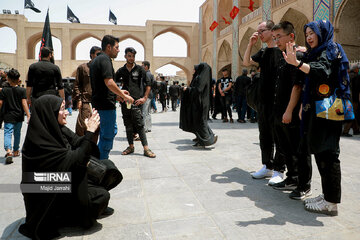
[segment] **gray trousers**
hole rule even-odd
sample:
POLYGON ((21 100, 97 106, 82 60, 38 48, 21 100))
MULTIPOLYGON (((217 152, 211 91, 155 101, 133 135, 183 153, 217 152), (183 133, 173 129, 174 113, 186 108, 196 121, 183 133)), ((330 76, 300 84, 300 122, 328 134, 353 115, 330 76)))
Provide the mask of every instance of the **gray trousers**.
POLYGON ((142 115, 144 120, 144 128, 145 132, 151 131, 152 124, 151 121, 151 113, 150 115, 151 109, 151 99, 148 98, 145 103, 141 106, 142 115))

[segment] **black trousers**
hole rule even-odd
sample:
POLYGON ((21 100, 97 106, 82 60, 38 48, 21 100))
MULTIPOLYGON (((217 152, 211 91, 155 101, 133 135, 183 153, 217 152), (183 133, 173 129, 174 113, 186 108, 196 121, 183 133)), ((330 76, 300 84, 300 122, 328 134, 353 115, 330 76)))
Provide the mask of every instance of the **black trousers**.
POLYGON ((261 154, 262 160, 262 164, 267 165, 265 166, 269 169, 273 169, 274 151, 274 147, 273 124, 272 116, 271 112, 272 108, 271 106, 263 105, 259 105, 258 108, 258 117, 259 135, 261 154))
POLYGON ((178 97, 176 96, 172 96, 171 98, 172 110, 175 111, 176 111, 178 97))
POLYGON ((160 102, 162 105, 162 111, 165 111, 166 109, 166 100, 165 95, 160 95, 160 102))
POLYGON ((127 138, 129 145, 133 145, 133 135, 134 133, 138 133, 142 144, 143 146, 147 146, 148 145, 144 127, 144 121, 140 107, 132 105, 131 109, 127 109, 126 104, 122 102, 121 107, 123 116, 124 126, 125 124, 127 138))
POLYGON ((340 203, 341 199, 341 173, 339 155, 340 152, 339 149, 335 151, 331 151, 331 150, 315 154, 315 158, 319 172, 321 176, 321 182, 323 194, 326 201, 334 203, 340 203))
POLYGON ((225 94, 225 96, 221 96, 220 101, 221 101, 222 109, 222 116, 223 114, 224 118, 227 118, 227 112, 228 114, 230 119, 232 119, 232 112, 231 108, 232 98, 230 94, 225 94))

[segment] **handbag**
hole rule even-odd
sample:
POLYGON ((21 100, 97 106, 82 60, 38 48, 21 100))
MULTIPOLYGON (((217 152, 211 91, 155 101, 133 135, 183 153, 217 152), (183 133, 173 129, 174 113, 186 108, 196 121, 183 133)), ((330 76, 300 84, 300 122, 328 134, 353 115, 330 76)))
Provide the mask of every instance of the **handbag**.
POLYGON ((348 99, 342 98, 337 96, 336 93, 337 89, 335 89, 334 94, 327 98, 317 101, 315 101, 316 109, 316 115, 317 117, 335 121, 353 120, 355 118, 353 108, 350 100, 348 99))
POLYGON ((100 186, 104 187, 108 191, 115 187, 122 181, 123 177, 121 173, 112 161, 108 159, 99 160, 99 159, 91 155, 90 158, 89 163, 87 167, 87 173, 89 181, 94 184, 100 186))
POLYGON ((106 167, 102 162, 95 157, 94 156, 90 156, 90 160, 87 166, 87 172, 89 181, 90 180, 94 183, 98 185, 100 185, 106 173, 107 168, 106 167))

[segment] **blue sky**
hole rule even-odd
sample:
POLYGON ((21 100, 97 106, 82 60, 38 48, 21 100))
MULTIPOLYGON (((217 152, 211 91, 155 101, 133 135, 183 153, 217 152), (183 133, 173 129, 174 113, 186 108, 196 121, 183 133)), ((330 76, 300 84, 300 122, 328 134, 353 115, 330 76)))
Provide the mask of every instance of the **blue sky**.
MULTIPOLYGON (((50 22, 68 22, 66 18, 67 4, 82 23, 93 24, 113 24, 108 21, 109 7, 117 18, 118 25, 136 25, 144 26, 147 19, 148 20, 183 21, 188 22, 199 22, 199 8, 205 0, 66 0, 32 0, 36 7, 41 10, 41 13, 36 13, 29 9, 24 10, 24 0, 0 0, 0 12, 3 9, 8 9, 12 11, 19 10, 20 14, 24 14, 28 21, 33 22, 44 22, 47 8, 49 8, 50 16, 50 22)), ((154 42, 154 55, 161 56, 169 53, 174 56, 183 56, 186 52, 186 46, 185 42, 174 34, 169 33, 159 36, 154 42), (177 46, 177 48, 172 48, 169 46, 177 46)), ((8 28, 0 28, 0 52, 13 52, 16 47, 16 39, 8 28)), ((93 45, 98 45, 98 41, 94 39, 88 39, 78 45, 77 54, 79 60, 87 60, 89 48, 93 45)), ((120 44, 120 48, 131 45, 139 49, 137 56, 138 60, 143 60, 143 50, 140 44, 132 40, 126 40, 120 44)), ((161 69, 167 75, 171 74, 180 69, 168 64, 161 69)), ((60 58, 61 52, 55 50, 55 56, 60 58)), ((59 43, 55 39, 54 48, 59 43)), ((118 59, 123 55, 120 51, 118 59)))

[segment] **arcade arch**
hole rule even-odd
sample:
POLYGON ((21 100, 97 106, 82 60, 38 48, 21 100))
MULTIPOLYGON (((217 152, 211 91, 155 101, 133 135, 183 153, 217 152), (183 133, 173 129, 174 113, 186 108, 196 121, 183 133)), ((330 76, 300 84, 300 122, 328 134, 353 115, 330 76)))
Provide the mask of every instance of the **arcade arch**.
MULTIPOLYGON (((96 34, 88 32, 86 32, 84 33, 79 35, 74 38, 71 43, 71 60, 75 60, 77 57, 76 58, 76 53, 77 45, 84 40, 91 37, 96 39, 100 41, 103 36, 102 37, 102 32, 100 35, 100 33, 96 35, 96 34)), ((101 48, 101 45, 100 46, 101 48)))
MULTIPOLYGON (((184 71, 186 78, 185 80, 188 82, 191 81, 191 74, 189 70, 187 68, 180 64, 173 61, 171 61, 156 68, 155 73, 165 73, 170 72, 175 75, 176 73, 176 71, 180 71, 180 70, 184 71)), ((165 75, 170 75, 168 74, 162 74, 165 75)))
POLYGON ((291 22, 294 26, 295 30, 295 36, 296 34, 295 40, 296 38, 296 43, 300 46, 305 46, 305 42, 304 31, 303 29, 305 24, 307 24, 309 21, 306 16, 302 13, 292 8, 289 8, 286 13, 285 13, 281 19, 281 21, 287 21, 291 22))
POLYGON ((158 33, 154 35, 153 39, 153 43, 154 47, 153 48, 153 56, 156 56, 154 52, 155 51, 155 47, 154 42, 157 37, 163 34, 170 33, 172 33, 182 38, 186 43, 187 48, 186 55, 185 57, 189 57, 191 55, 190 52, 190 38, 188 34, 181 30, 175 27, 170 27, 163 30, 158 32, 158 33))
POLYGON ((232 50, 228 41, 224 40, 221 45, 218 52, 218 64, 217 69, 221 69, 225 66, 231 63, 232 57, 232 50))
POLYGON ((218 1, 218 17, 217 15, 219 26, 217 27, 219 32, 228 26, 230 25, 228 23, 227 25, 223 19, 223 16, 228 22, 232 23, 233 20, 229 17, 229 13, 231 12, 233 5, 233 1, 231 0, 222 0, 218 1))
POLYGON ((204 45, 208 42, 210 42, 212 38, 212 31, 209 29, 212 23, 213 17, 213 8, 209 6, 207 6, 205 11, 203 15, 202 28, 202 45, 204 45))
POLYGON ((209 66, 212 66, 212 56, 209 50, 207 48, 202 58, 202 62, 206 62, 209 66))
MULTIPOLYGON (((53 36, 52 35, 52 39, 54 54, 54 59, 57 60, 62 60, 62 46, 61 41, 57 38, 53 36)), ((41 41, 39 40, 36 45, 33 54, 34 54, 34 58, 32 59, 39 59, 39 53, 40 49, 41 41)))
POLYGON ((153 39, 153 56, 170 57, 187 57, 188 53, 187 49, 188 47, 187 43, 184 38, 172 32, 168 32, 160 35, 153 39), (177 47, 172 47, 175 46, 177 47))
POLYGON ((124 54, 125 56, 125 49, 128 47, 133 47, 136 51, 137 52, 135 60, 136 60, 136 62, 140 61, 144 61, 145 57, 145 49, 143 43, 137 40, 132 37, 127 37, 129 38, 120 38, 119 47, 119 53, 116 59, 114 60, 119 61, 125 61, 124 54))
POLYGON ((78 43, 76 49, 76 60, 90 60, 90 51, 91 47, 96 46, 100 47, 101 49, 101 41, 93 37, 88 37, 90 38, 87 38, 78 43))
POLYGON ((17 35, 15 31, 11 28, 6 25, 4 25, 0 23, 0 36, 6 36, 6 41, 5 41, 1 44, 0 45, 0 52, 5 53, 15 53, 17 49, 17 35))
POLYGON ((360 22, 360 16, 358 10, 360 7, 360 1, 356 0, 343 0, 336 14, 334 22, 336 42, 340 43, 343 47, 346 54, 349 60, 360 60, 360 41, 359 43, 360 35, 360 31, 359 27, 355 27, 355 24, 360 22))

